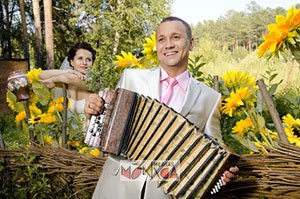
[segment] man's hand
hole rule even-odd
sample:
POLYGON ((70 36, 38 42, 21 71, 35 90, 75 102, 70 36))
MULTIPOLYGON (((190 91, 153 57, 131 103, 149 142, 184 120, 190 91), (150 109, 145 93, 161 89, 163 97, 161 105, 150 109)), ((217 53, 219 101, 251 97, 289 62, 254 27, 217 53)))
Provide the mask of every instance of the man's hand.
POLYGON ((222 180, 223 182, 223 186, 227 184, 228 182, 232 180, 236 177, 235 174, 239 171, 238 167, 234 166, 236 167, 232 167, 228 170, 230 171, 225 171, 223 174, 222 180))
POLYGON ((84 111, 87 118, 90 119, 91 115, 97 115, 103 110, 104 104, 104 100, 97 94, 92 93, 94 94, 89 94, 85 99, 84 111))

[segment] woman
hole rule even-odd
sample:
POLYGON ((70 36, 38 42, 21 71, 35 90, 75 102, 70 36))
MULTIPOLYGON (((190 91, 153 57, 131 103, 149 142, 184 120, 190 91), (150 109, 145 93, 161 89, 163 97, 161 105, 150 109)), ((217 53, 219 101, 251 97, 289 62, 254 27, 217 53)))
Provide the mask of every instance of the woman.
POLYGON ((85 42, 79 42, 74 45, 69 51, 67 57, 68 60, 72 69, 60 70, 59 69, 49 70, 42 71, 39 76, 42 82, 49 88, 62 87, 64 82, 67 86, 67 90, 70 98, 70 110, 81 115, 84 115, 84 109, 85 97, 87 97, 89 93, 87 86, 83 82, 86 78, 86 72, 88 68, 90 68, 95 60, 96 55, 96 51, 92 47, 91 45, 85 42))

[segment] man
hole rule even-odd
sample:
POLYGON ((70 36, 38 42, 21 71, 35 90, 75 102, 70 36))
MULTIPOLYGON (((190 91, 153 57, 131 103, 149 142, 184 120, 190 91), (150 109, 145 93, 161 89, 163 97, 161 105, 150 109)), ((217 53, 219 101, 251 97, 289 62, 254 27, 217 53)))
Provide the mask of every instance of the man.
MULTIPOLYGON (((184 21, 176 17, 168 17, 163 20, 158 27, 156 33, 156 42, 157 54, 161 65, 157 68, 146 70, 129 69, 125 70, 117 86, 126 89, 163 101, 170 88, 169 83, 174 80, 173 91, 171 97, 164 102, 197 126, 201 130, 217 140, 221 140, 220 123, 219 124, 220 114, 218 108, 222 95, 205 85, 192 78, 187 69, 188 64, 189 52, 193 49, 194 41, 189 25, 184 21)), ((94 193, 93 198, 152 198, 171 198, 157 187, 155 182, 149 180, 149 176, 145 175, 143 178, 135 181, 120 181, 120 158, 109 156, 106 162, 94 193)), ((85 109, 85 113, 89 116, 93 114, 97 114, 102 110, 103 102, 97 94, 93 94, 86 100, 85 109)), ((224 184, 235 177, 233 173, 238 171, 238 167, 232 167, 229 171, 225 171, 223 180, 224 184)))

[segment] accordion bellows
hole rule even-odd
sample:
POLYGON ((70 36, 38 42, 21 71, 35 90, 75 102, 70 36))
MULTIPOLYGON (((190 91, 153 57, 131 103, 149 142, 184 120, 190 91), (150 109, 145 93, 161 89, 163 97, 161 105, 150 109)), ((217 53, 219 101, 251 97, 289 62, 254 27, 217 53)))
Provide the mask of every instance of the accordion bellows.
POLYGON ((202 198, 209 194, 213 194, 219 190, 221 185, 220 178, 225 170, 235 165, 239 158, 239 156, 233 153, 225 146, 218 143, 213 139, 203 133, 194 125, 177 112, 156 100, 138 94, 124 89, 118 89, 114 92, 108 91, 102 91, 98 94, 105 100, 105 107, 103 113, 97 116, 92 117, 86 136, 85 142, 90 145, 99 147, 101 151, 124 157, 131 160, 145 170, 152 179, 157 181, 158 185, 168 194, 176 198, 202 198), (171 164, 173 169, 169 170, 166 176, 173 176, 167 179, 160 175, 165 165, 171 164), (153 172, 153 162, 157 162, 160 164, 155 166, 155 172, 153 172))

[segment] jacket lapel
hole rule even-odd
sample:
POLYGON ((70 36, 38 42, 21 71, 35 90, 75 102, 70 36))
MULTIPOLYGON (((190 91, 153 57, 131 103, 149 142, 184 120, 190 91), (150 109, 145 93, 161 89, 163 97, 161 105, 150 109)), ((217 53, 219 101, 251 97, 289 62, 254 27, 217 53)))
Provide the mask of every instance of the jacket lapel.
POLYGON ((186 117, 192 108, 199 96, 201 92, 201 90, 198 84, 200 83, 193 78, 191 78, 190 85, 189 85, 187 94, 185 102, 182 108, 181 113, 184 117, 186 117))
POLYGON ((149 74, 147 72, 147 76, 148 74, 149 76, 144 79, 147 79, 148 81, 150 96, 153 96, 151 97, 159 100, 160 98, 159 86, 160 80, 160 71, 159 67, 157 67, 152 70, 151 69, 149 74))

